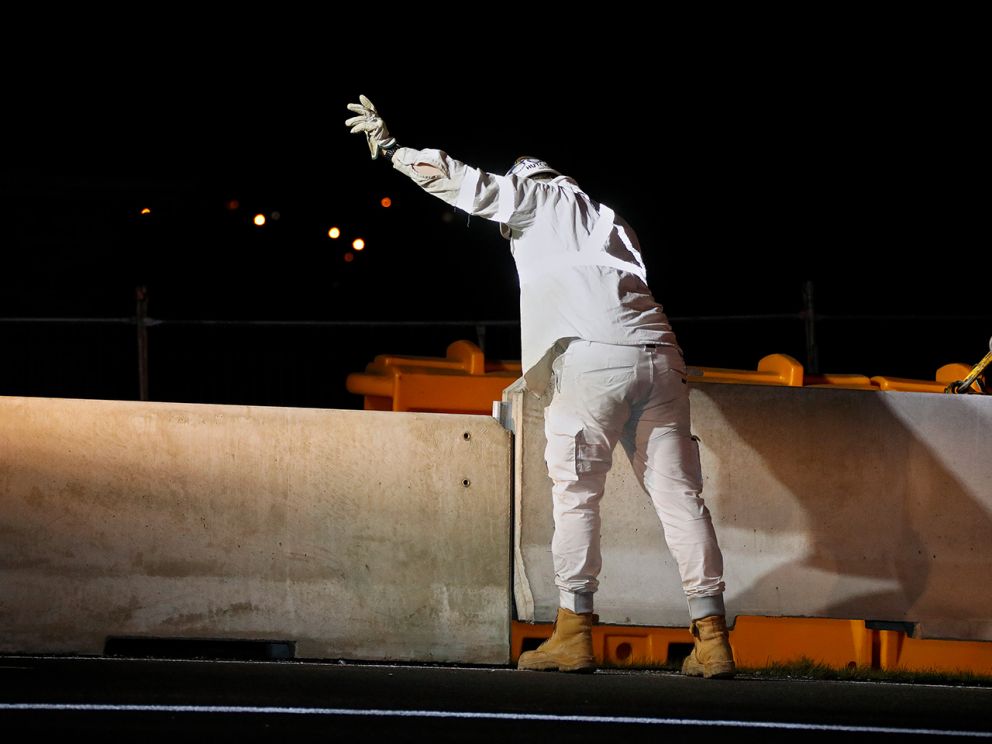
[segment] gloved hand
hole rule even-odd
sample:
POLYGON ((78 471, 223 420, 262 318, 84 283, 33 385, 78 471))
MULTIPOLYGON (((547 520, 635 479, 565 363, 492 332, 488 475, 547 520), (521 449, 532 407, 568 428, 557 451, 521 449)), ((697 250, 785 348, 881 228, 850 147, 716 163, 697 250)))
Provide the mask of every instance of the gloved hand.
POLYGON ((396 147, 396 140, 389 133, 385 123, 370 100, 365 95, 360 95, 360 104, 348 104, 347 109, 360 115, 346 119, 345 125, 351 127, 351 133, 364 132, 366 136, 372 159, 377 159, 380 150, 388 157, 396 147))

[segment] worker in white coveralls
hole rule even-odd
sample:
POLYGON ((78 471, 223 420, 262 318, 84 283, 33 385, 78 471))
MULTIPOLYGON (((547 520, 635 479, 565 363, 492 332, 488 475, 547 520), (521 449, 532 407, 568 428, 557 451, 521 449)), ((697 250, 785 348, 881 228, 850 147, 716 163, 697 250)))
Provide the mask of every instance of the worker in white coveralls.
POLYGON ((621 441, 663 524, 668 547, 677 562, 689 609, 694 648, 682 666, 686 675, 730 678, 736 671, 725 622, 723 560, 708 509, 700 495, 702 483, 698 446, 690 431, 689 397, 684 359, 663 309, 651 295, 635 232, 612 209, 590 198, 575 181, 534 157, 519 158, 505 175, 495 175, 470 166, 438 150, 399 147, 371 102, 363 95, 358 103, 347 106, 356 115, 345 121, 353 133, 365 133, 373 160, 381 154, 423 189, 461 210, 499 223, 502 235, 508 238, 519 276, 523 367, 526 387, 535 394, 554 393, 545 411, 546 462, 553 485, 554 532, 552 550, 560 604, 552 636, 537 649, 520 655, 518 669, 590 672, 596 669, 591 630, 596 620, 593 602, 601 566, 599 508, 615 445, 621 441))

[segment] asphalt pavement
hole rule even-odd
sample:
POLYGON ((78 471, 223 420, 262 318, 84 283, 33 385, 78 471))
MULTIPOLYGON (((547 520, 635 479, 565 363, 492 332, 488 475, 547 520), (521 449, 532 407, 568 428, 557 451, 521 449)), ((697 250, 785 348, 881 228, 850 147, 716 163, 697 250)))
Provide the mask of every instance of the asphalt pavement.
POLYGON ((252 661, 70 657, 0 656, 0 736, 6 742, 85 736, 107 741, 167 742, 338 741, 524 742, 696 742, 758 735, 762 741, 912 741, 992 739, 992 687, 827 681, 740 676, 731 680, 705 680, 657 670, 602 670, 590 675, 526 672, 504 667, 429 666, 293 660, 252 661))

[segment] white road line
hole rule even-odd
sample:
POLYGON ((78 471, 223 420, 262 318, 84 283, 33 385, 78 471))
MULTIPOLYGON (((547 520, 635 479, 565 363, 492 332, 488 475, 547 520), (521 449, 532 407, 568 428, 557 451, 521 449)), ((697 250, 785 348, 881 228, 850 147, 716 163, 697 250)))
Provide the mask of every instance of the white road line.
POLYGON ((35 703, 0 703, 0 711, 135 712, 306 715, 469 719, 653 725, 746 728, 863 733, 900 734, 992 738, 992 731, 979 731, 799 723, 767 721, 687 719, 677 718, 572 715, 429 710, 325 708, 313 707, 178 705, 35 703))

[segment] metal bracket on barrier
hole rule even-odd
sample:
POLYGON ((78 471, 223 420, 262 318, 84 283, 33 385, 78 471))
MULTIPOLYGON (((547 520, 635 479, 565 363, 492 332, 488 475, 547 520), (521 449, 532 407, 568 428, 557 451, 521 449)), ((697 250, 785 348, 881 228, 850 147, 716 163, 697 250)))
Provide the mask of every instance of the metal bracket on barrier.
POLYGON ((493 401, 492 413, 492 417, 498 421, 503 428, 515 434, 512 413, 512 401, 493 401))
POLYGON ((913 622, 901 621, 865 620, 865 627, 870 630, 885 630, 902 632, 908 637, 912 638, 916 632, 917 628, 917 623, 913 622))

